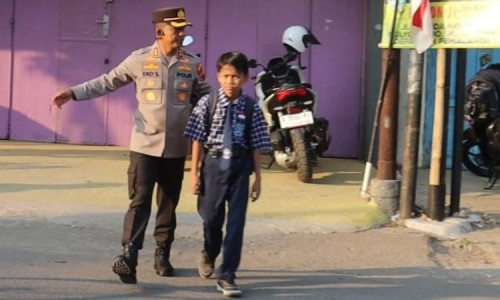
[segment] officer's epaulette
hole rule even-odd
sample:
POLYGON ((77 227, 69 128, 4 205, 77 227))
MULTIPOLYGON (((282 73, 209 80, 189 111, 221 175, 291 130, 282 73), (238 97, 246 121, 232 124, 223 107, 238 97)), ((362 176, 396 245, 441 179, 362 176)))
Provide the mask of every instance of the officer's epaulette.
POLYGON ((184 56, 188 56, 189 58, 193 58, 198 59, 198 56, 197 55, 186 50, 182 48, 178 50, 178 56, 180 57, 184 56))
POLYGON ((150 46, 146 47, 133 51, 133 54, 138 55, 142 55, 150 53, 152 53, 152 50, 154 46, 150 46))

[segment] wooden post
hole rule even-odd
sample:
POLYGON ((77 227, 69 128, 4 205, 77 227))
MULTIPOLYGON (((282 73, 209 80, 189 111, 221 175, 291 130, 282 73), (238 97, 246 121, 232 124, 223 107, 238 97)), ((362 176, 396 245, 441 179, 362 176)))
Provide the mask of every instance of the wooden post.
POLYGON ((446 80, 446 49, 437 49, 436 84, 433 129, 431 160, 429 183, 428 212, 428 216, 433 220, 442 221, 444 218, 445 182, 444 166, 445 160, 444 154, 445 146, 445 130, 446 126, 445 122, 447 111, 445 96, 446 80))

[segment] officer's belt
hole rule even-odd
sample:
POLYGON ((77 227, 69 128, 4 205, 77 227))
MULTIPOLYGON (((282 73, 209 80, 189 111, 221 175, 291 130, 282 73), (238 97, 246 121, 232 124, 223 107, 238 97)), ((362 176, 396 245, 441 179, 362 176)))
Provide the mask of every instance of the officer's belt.
MULTIPOLYGON (((249 149, 241 148, 234 148, 236 149, 232 149, 232 153, 231 157, 233 158, 237 158, 246 157, 250 155, 250 151, 249 149)), ((218 158, 222 157, 223 150, 221 149, 206 149, 205 147, 205 154, 213 158, 218 158)))

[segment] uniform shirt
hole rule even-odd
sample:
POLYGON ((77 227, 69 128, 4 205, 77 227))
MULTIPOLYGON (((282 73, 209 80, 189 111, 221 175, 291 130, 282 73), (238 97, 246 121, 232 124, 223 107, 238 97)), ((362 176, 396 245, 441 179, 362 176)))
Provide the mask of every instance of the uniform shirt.
POLYGON ((193 95, 197 99, 211 91, 211 87, 205 80, 199 59, 194 55, 179 49, 177 55, 168 60, 162 54, 156 42, 152 46, 140 49, 133 52, 122 62, 108 73, 78 85, 71 87, 77 101, 90 99, 104 95, 130 83, 135 82, 137 104, 137 108, 133 117, 134 124, 131 135, 130 150, 152 156, 172 158, 187 156, 189 149, 189 141, 182 135, 190 115, 191 109, 190 101, 193 95))
POLYGON ((185 131, 184 136, 194 141, 200 142, 207 148, 221 150, 223 146, 223 140, 224 122, 226 117, 227 107, 231 104, 232 122, 232 136, 233 148, 241 148, 254 150, 258 150, 264 152, 270 150, 270 138, 267 130, 267 126, 260 108, 249 96, 243 95, 231 102, 225 95, 221 88, 218 91, 218 97, 213 117, 211 126, 209 126, 209 95, 206 95, 200 99, 192 113, 185 131), (246 130, 245 101, 252 101, 254 106, 250 131, 250 140, 245 135, 246 130))

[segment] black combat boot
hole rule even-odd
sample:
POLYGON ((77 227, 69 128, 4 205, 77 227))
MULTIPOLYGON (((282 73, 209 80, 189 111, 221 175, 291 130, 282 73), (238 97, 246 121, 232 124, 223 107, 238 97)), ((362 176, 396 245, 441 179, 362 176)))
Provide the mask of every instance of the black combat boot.
POLYGON ((169 257, 170 251, 169 247, 162 246, 158 246, 158 247, 155 252, 155 262, 154 267, 156 271, 156 273, 160 276, 173 276, 174 270, 172 266, 169 261, 169 257))
POLYGON ((136 267, 138 263, 138 248, 132 244, 129 244, 124 246, 123 254, 116 256, 113 262, 112 268, 113 272, 120 276, 120 280, 124 283, 129 284, 133 284, 137 283, 136 272, 136 267))

